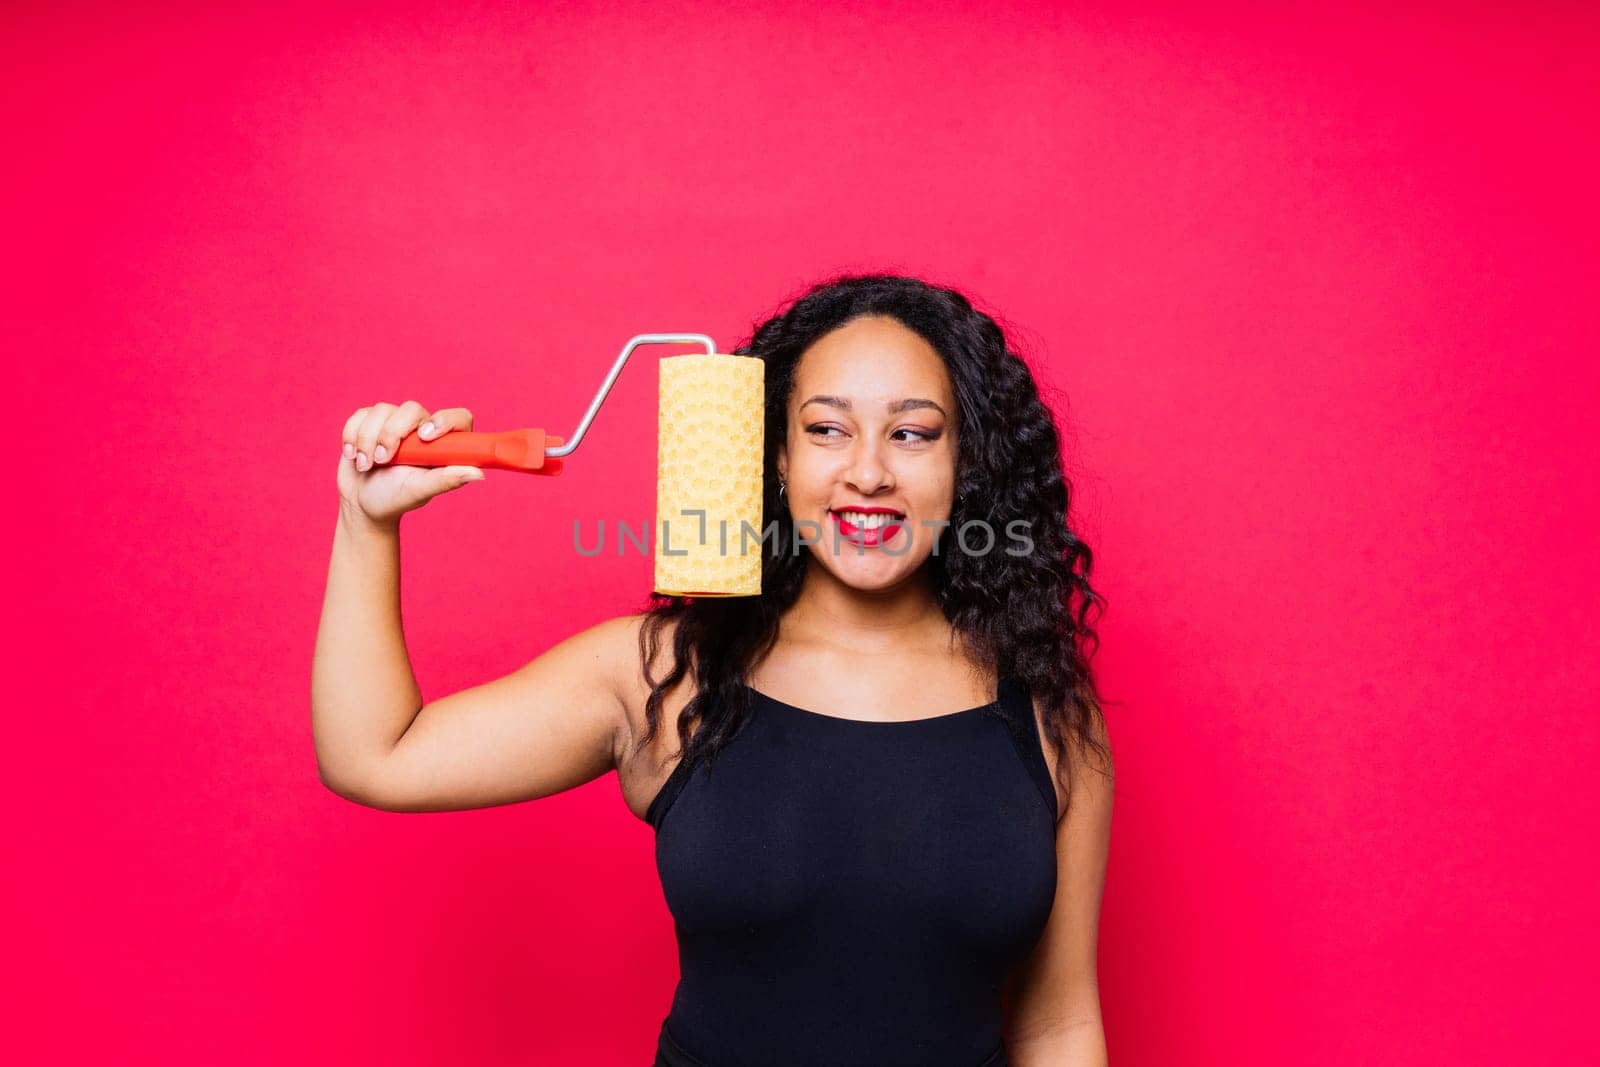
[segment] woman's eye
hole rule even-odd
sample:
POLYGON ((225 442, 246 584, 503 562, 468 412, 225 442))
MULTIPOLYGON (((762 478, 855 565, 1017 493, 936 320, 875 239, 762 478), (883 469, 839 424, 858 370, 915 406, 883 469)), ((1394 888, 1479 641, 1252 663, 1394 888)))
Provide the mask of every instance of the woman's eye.
MULTIPOLYGON (((893 432, 893 436, 902 441, 910 440, 900 435, 908 434, 913 438, 924 443, 930 443, 940 438, 940 431, 931 432, 915 430, 910 428, 902 428, 893 432)), ((830 438, 837 435, 828 433, 828 431, 838 431, 838 435, 843 435, 843 431, 833 425, 815 424, 805 428, 808 434, 825 438, 830 438)))

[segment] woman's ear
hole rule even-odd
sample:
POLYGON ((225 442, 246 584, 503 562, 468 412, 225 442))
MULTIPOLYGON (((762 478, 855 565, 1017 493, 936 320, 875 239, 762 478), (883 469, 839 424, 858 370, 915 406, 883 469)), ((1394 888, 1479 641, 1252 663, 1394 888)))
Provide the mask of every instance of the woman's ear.
POLYGON ((780 444, 776 454, 776 466, 780 480, 787 481, 787 454, 786 445, 780 444))

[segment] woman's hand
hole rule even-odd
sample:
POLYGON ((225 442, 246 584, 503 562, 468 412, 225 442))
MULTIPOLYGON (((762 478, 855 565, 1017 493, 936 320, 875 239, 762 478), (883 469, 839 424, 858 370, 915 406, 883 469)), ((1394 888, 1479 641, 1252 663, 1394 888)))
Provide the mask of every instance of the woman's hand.
POLYGON ((336 476, 343 513, 383 527, 397 527, 402 514, 422 506, 435 496, 486 476, 479 467, 456 465, 436 468, 388 465, 402 439, 417 430, 422 441, 435 441, 451 430, 472 430, 473 414, 463 407, 441 409, 430 414, 416 400, 397 405, 382 402, 355 411, 345 423, 342 436, 342 456, 336 476))

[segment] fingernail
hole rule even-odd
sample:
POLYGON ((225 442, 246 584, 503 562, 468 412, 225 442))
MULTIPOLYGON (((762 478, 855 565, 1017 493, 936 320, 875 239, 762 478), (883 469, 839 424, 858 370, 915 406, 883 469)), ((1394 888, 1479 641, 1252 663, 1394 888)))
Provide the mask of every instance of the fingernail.
POLYGON ((436 430, 435 424, 429 421, 422 424, 419 431, 421 436, 426 437, 431 436, 436 430))
POLYGON ((342 450, 343 456, 346 458, 351 458, 354 454, 354 449, 352 445, 348 443, 344 443, 342 450))
POLYGON ((380 445, 375 448, 374 459, 380 463, 385 461, 388 457, 388 452, 386 446, 380 445))
POLYGON ((366 455, 362 452, 356 452, 356 465, 358 470, 364 470, 367 468, 368 462, 366 455))

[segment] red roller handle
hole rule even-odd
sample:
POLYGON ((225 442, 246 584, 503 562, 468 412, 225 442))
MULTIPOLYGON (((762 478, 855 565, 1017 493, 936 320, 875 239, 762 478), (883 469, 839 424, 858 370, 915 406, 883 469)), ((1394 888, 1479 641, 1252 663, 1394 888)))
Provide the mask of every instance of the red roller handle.
POLYGON ((452 431, 433 441, 424 441, 413 432, 401 440, 389 465, 428 467, 462 465, 554 476, 562 471, 563 459, 547 457, 545 447, 562 444, 562 438, 547 434, 545 430, 535 428, 496 432, 452 431))

